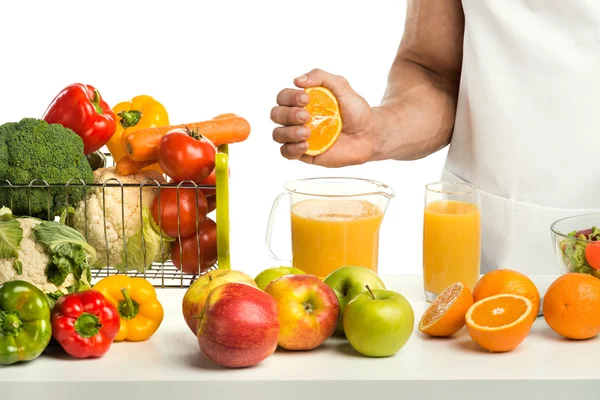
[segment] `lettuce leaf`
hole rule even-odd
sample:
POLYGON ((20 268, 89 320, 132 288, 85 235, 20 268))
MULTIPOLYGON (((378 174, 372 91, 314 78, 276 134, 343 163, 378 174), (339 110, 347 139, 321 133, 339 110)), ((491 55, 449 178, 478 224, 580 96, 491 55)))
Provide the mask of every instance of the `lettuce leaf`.
POLYGON ((168 260, 171 248, 171 243, 176 240, 163 233, 162 236, 162 247, 161 244, 161 238, 160 229, 154 221, 150 211, 146 206, 142 211, 142 224, 141 229, 129 238, 126 243, 126 247, 123 251, 122 260, 115 268, 122 273, 129 270, 134 270, 140 273, 151 269, 154 262, 164 262, 168 260), (161 249, 163 253, 161 257, 161 249))
POLYGON ((18 258, 18 253, 23 236, 23 231, 18 220, 13 217, 11 210, 6 207, 2 207, 0 210, 0 259, 9 259, 14 258, 13 267, 18 275, 22 274, 22 265, 18 258))

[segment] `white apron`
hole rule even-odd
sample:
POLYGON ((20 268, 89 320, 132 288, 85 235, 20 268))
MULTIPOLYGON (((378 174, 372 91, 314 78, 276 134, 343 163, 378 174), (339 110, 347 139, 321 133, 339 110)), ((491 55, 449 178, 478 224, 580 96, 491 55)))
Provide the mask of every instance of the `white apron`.
POLYGON ((442 179, 475 183, 482 189, 482 273, 499 268, 509 268, 532 274, 559 273, 550 234, 550 225, 558 218, 600 210, 600 0, 463 0, 465 27, 463 67, 455 127, 442 179))

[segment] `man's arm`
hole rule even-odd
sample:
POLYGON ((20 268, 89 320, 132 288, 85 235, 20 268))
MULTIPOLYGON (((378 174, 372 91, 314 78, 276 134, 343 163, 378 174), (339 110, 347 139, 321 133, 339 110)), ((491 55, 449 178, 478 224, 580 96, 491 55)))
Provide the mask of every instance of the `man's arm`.
POLYGON ((388 86, 381 105, 374 108, 373 134, 379 138, 372 160, 390 159, 403 160, 412 160, 422 158, 445 147, 450 141, 454 124, 461 72, 464 25, 464 17, 461 0, 408 0, 404 34, 388 78, 388 86))
POLYGON ((277 105, 271 111, 271 120, 280 125, 273 130, 273 140, 281 145, 281 154, 288 159, 298 159, 307 163, 329 167, 339 167, 386 159, 411 160, 424 157, 442 148, 449 143, 454 123, 461 69, 464 17, 460 0, 409 0, 404 34, 389 76, 387 91, 380 106, 372 108, 350 85, 344 78, 319 69, 315 69, 293 81, 299 89, 282 89, 277 96, 277 105), (311 118, 304 108, 308 102, 308 97, 302 89, 317 86, 323 86, 331 90, 338 100, 343 123, 341 135, 335 144, 327 151, 316 156, 307 155, 309 132, 305 125, 311 118))

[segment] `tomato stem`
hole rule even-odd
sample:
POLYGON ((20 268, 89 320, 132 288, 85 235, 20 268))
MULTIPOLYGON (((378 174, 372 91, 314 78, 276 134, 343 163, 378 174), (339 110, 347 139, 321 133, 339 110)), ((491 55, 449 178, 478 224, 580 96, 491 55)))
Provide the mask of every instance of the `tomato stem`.
POLYGON ((186 125, 184 125, 187 134, 193 138, 197 140, 200 140, 203 136, 204 135, 200 134, 197 128, 191 129, 186 125))

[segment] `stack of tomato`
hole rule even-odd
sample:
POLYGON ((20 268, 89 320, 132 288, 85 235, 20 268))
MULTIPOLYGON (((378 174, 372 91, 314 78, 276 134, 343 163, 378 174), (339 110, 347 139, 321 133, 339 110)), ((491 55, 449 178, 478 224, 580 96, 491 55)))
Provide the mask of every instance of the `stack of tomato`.
POLYGON ((170 178, 170 182, 178 187, 161 188, 151 207, 153 218, 166 234, 176 239, 172 250, 171 257, 174 265, 185 273, 194 274, 202 273, 217 262, 217 242, 216 223, 206 215, 216 209, 216 191, 212 189, 201 189, 197 186, 216 186, 216 174, 215 163, 217 148, 211 141, 196 130, 185 127, 171 130, 161 138, 157 151, 158 162, 161 168, 170 178))

